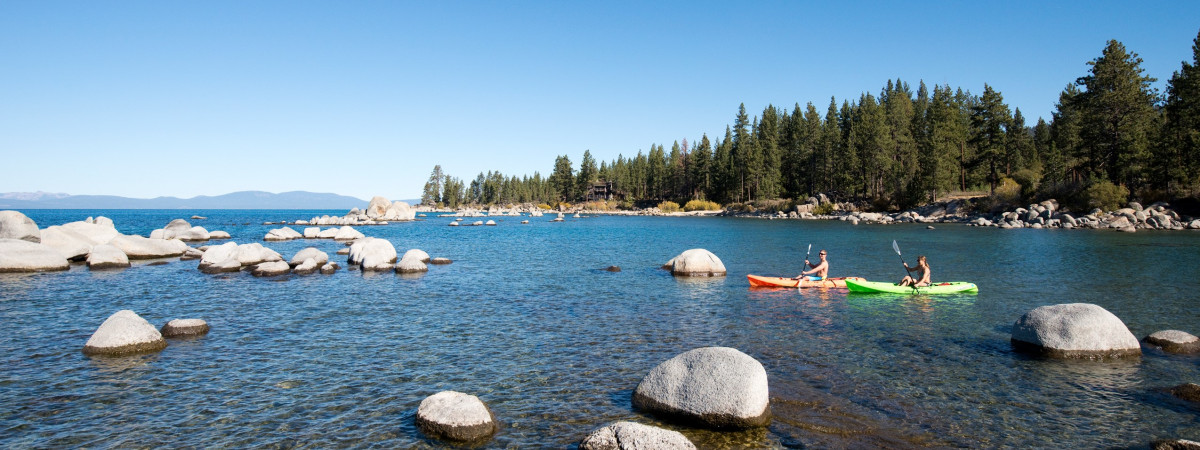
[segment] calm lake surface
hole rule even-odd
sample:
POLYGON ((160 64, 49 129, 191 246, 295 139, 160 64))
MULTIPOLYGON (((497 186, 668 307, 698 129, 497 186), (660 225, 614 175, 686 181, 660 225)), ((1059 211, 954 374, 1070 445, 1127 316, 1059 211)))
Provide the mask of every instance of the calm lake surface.
MULTIPOLYGON (((1139 360, 1112 362, 1042 360, 1013 352, 1009 329, 1021 314, 1041 305, 1078 302, 1097 303, 1120 317, 1138 338, 1166 328, 1200 333, 1200 232, 1006 230, 949 225, 854 225, 830 221, 777 221, 727 218, 593 217, 552 223, 546 218, 502 217, 495 227, 448 227, 450 217, 358 229, 368 236, 390 239, 400 253, 415 247, 455 262, 417 277, 342 270, 335 274, 257 279, 246 273, 207 276, 196 269, 198 261, 139 262, 127 270, 92 272, 79 265, 64 273, 0 276, 0 447, 444 447, 417 431, 413 419, 420 400, 443 389, 476 394, 492 408, 502 428, 486 448, 572 447, 589 432, 615 421, 631 420, 679 430, 703 448, 868 447, 1108 448, 1143 447, 1156 438, 1200 439, 1200 408, 1172 398, 1166 388, 1200 380, 1200 357, 1172 355, 1147 347, 1139 360), (662 422, 631 409, 631 392, 652 367, 682 352, 704 346, 731 346, 759 360, 768 372, 774 419, 768 429, 720 434, 662 422), (974 281, 979 294, 926 297, 850 294, 843 290, 751 289, 745 274, 795 276, 809 244, 828 251, 833 274, 894 281, 904 274, 891 240, 896 239, 910 264, 927 254, 936 281, 974 281), (110 314, 129 308, 157 326, 176 318, 205 318, 213 330, 200 340, 173 340, 162 353, 128 358, 88 358, 80 352, 87 339, 110 314), (676 279, 658 266, 691 247, 708 249, 721 258, 730 275, 714 279, 676 279), (623 268, 617 274, 600 270, 612 264, 623 268)), ((294 220, 346 211, 134 211, 24 210, 41 228, 104 214, 125 234, 146 234, 176 218, 208 216, 191 224, 230 232, 237 243, 263 242, 264 221, 294 220)), ((328 240, 263 243, 286 257, 313 245, 345 265, 334 252, 345 245, 328 240)))

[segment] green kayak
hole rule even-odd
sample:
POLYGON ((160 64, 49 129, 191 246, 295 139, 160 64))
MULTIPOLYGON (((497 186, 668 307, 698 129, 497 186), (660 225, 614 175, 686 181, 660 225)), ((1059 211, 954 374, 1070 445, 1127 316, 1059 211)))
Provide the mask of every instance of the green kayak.
POLYGON ((952 282, 934 283, 933 285, 914 288, 910 286, 900 286, 894 283, 886 282, 881 282, 863 281, 847 279, 846 284, 850 292, 883 293, 916 294, 938 294, 961 293, 978 293, 978 288, 974 283, 966 282, 952 282))

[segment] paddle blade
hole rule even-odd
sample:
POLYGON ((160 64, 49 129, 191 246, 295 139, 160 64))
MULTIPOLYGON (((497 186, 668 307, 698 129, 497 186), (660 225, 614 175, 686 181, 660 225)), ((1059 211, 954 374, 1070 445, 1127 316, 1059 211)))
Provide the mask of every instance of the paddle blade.
POLYGON ((901 252, 896 241, 894 239, 892 245, 892 246, 895 252, 899 255, 901 254, 901 252))
POLYGON ((806 253, 811 253, 811 244, 812 243, 808 244, 808 248, 806 253))

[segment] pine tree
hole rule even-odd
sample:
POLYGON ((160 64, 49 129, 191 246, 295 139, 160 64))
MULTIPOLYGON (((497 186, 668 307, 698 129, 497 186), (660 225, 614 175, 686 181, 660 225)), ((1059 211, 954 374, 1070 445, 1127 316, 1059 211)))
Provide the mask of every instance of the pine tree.
POLYGON ((444 175, 440 165, 435 165, 429 180, 425 183, 421 200, 421 204, 429 206, 436 206, 441 201, 442 186, 444 175))
POLYGON ((711 189, 712 171, 712 152, 711 143, 706 134, 703 134, 699 144, 695 148, 690 155, 689 176, 693 182, 693 190, 691 194, 692 198, 697 199, 705 199, 711 189))
POLYGON ((992 194, 1000 181, 999 174, 1002 166, 1005 149, 1006 128, 1011 120, 1008 106, 1004 104, 1002 95, 985 83, 984 91, 979 104, 973 108, 971 117, 972 133, 972 140, 977 152, 974 164, 985 169, 992 194))
POLYGON ((1138 181, 1148 152, 1150 128, 1155 115, 1154 104, 1157 95, 1151 86, 1155 79, 1144 75, 1140 65, 1142 61, 1136 53, 1128 53, 1123 45, 1115 40, 1110 40, 1100 57, 1088 63, 1091 67, 1090 74, 1078 79, 1075 84, 1087 88, 1082 95, 1081 144, 1088 152, 1089 165, 1097 175, 1119 184, 1132 184, 1138 181))
POLYGON ((1165 109, 1165 122, 1163 140, 1165 148, 1161 150, 1164 169, 1162 174, 1165 181, 1172 181, 1187 188, 1194 188, 1200 181, 1200 32, 1192 45, 1193 63, 1182 62, 1180 70, 1173 73, 1168 83, 1165 109))
POLYGON ((592 185, 598 178, 596 163, 589 150, 585 150, 578 175, 576 191, 579 195, 586 195, 590 190, 592 185))
POLYGON ((562 201, 569 202, 575 199, 574 193, 576 184, 572 164, 566 155, 561 155, 556 158, 553 171, 548 181, 556 201, 562 201))

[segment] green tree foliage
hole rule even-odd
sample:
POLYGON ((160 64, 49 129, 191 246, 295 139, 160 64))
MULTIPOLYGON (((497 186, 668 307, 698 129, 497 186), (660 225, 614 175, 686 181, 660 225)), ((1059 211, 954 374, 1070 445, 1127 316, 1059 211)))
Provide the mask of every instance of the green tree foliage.
POLYGON ((1087 153, 1088 166, 1092 171, 1091 175, 1111 180, 1120 184, 1137 182, 1149 148, 1150 129, 1156 113, 1154 107, 1156 95, 1150 85, 1156 79, 1143 75, 1142 61, 1136 53, 1128 53, 1122 43, 1111 39, 1100 57, 1088 63, 1091 67, 1090 74, 1078 79, 1076 84, 1087 89, 1081 95, 1081 144, 1087 153))
POLYGON ((592 156, 589 150, 585 150, 577 178, 577 190, 581 195, 585 194, 598 179, 598 171, 595 160, 592 156))
POLYGON ((425 205, 434 206, 441 202, 441 197, 443 189, 442 184, 445 176, 440 165, 435 165, 430 177, 424 186, 421 203, 425 205))
POLYGON ((1173 73, 1168 83, 1165 107, 1165 120, 1159 168, 1158 173, 1161 180, 1192 189, 1196 188, 1200 181, 1197 175, 1200 170, 1200 32, 1192 44, 1193 58, 1191 63, 1184 61, 1180 70, 1173 73))
POLYGON ((1006 140, 1006 128, 1010 125, 1011 118, 1008 107, 1004 102, 1001 94, 985 84, 983 94, 978 104, 972 108, 971 122, 972 142, 976 148, 975 165, 986 170, 988 180, 993 195, 1000 180, 999 173, 1005 162, 1006 140))
POLYGON ((571 201, 576 199, 575 193, 576 187, 576 182, 572 163, 566 155, 562 155, 556 158, 553 171, 549 179, 551 191, 555 196, 554 200, 559 201, 571 201))

